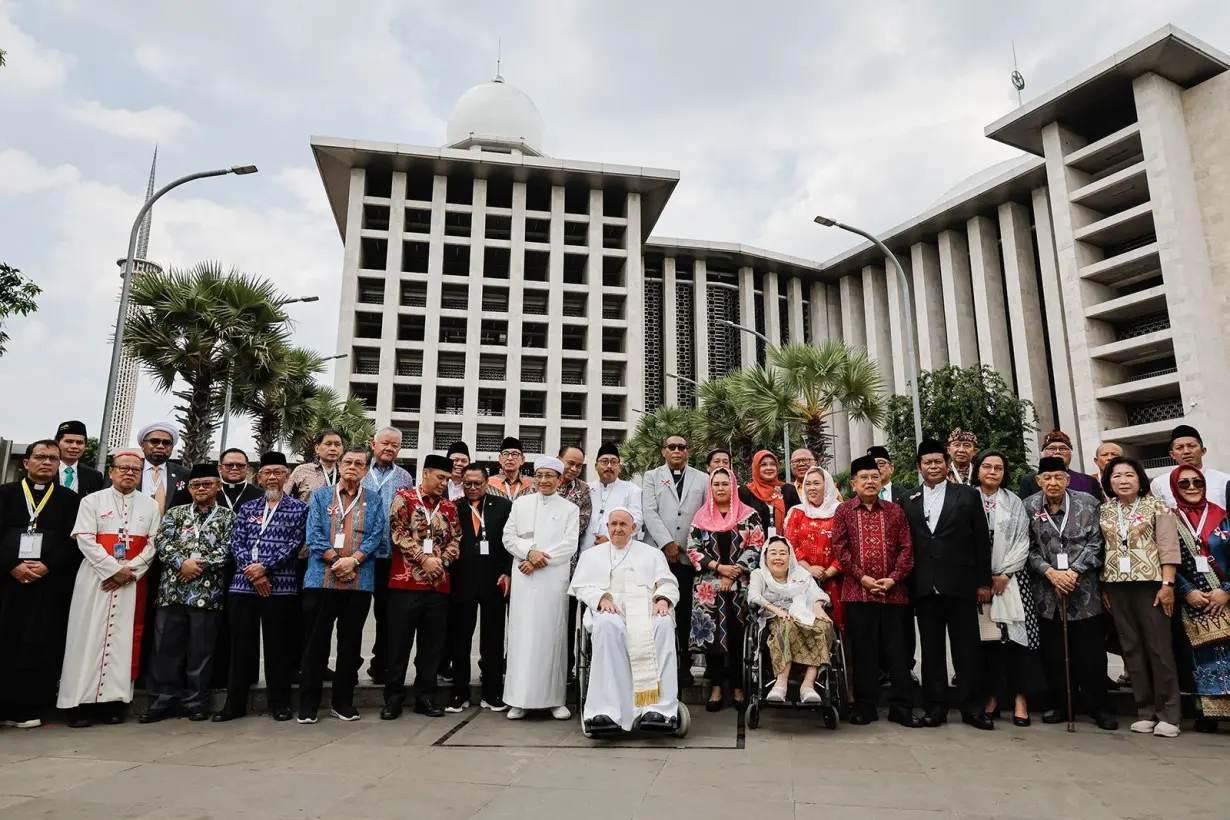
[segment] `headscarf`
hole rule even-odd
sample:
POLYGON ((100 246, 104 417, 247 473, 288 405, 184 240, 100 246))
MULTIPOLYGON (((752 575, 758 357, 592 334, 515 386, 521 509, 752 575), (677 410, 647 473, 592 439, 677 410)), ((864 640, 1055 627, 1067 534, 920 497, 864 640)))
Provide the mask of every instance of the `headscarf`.
POLYGON ((1207 479, 1199 503, 1192 505, 1181 496, 1178 484, 1179 475, 1185 471, 1193 471, 1199 479, 1206 480, 1203 472, 1197 467, 1190 465, 1180 465, 1172 470, 1169 479, 1171 491, 1176 503, 1176 512, 1188 522, 1190 530, 1194 532, 1200 526, 1202 517, 1204 518, 1204 525, 1197 534, 1202 543, 1207 543, 1208 538, 1225 517, 1225 510, 1207 501, 1207 479))
POLYGON ((692 521, 692 526, 711 533, 731 532, 741 522, 755 512, 753 508, 743 503, 739 497, 737 480, 731 471, 721 467, 709 476, 709 484, 704 505, 697 511, 692 521), (712 478, 722 473, 730 478, 731 486, 731 495, 729 510, 724 514, 719 510, 713 496, 712 478))
POLYGON ((793 547, 785 537, 775 536, 766 541, 761 550, 759 567, 753 571, 759 574, 767 592, 772 592, 777 600, 789 599, 790 603, 786 608, 793 617, 806 625, 810 625, 814 622, 815 616, 811 609, 811 601, 819 597, 816 593, 818 588, 810 573, 799 565, 793 547), (779 542, 785 546, 789 557, 789 566, 785 581, 776 580, 767 564, 767 551, 770 546, 779 542))
POLYGON ((808 499, 804 490, 800 490, 800 504, 791 509, 800 509, 808 519, 829 519, 833 517, 840 503, 838 491, 833 477, 821 467, 815 466, 807 471, 803 478, 804 482, 813 473, 820 473, 824 479, 824 495, 820 506, 812 505, 808 499))
POLYGON ((774 520, 773 525, 775 530, 782 531, 784 518, 786 510, 781 488, 785 483, 779 479, 765 480, 760 476, 760 465, 763 459, 767 457, 776 459, 774 454, 768 450, 760 450, 752 457, 752 478, 747 486, 752 494, 771 508, 774 520))

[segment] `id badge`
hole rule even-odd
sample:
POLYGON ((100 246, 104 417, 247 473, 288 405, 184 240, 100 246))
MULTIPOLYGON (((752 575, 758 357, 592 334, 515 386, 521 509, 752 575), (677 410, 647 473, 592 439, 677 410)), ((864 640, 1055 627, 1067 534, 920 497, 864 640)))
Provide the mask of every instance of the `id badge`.
POLYGON ((433 539, 429 537, 423 540, 421 550, 423 554, 428 555, 432 554, 434 546, 433 543, 433 539))
POLYGON ((1069 569, 1069 561, 1067 553, 1059 553, 1056 557, 1056 566, 1058 570, 1065 571, 1069 569))
POLYGON ((19 560, 41 560, 41 550, 43 535, 42 533, 21 533, 20 538, 18 556, 19 560))
POLYGON ((1129 556, 1120 556, 1118 560, 1119 564, 1119 572, 1123 574, 1129 574, 1131 571, 1131 560, 1129 556))
POLYGON ((1209 559, 1205 556, 1196 556, 1196 566, 1197 572, 1204 573, 1210 572, 1210 568, 1209 559))
POLYGON ((258 547, 251 547, 250 555, 250 559, 252 563, 259 563, 259 552, 258 547))
POLYGON ((201 553, 197 551, 193 551, 190 555, 190 559, 194 561, 201 561, 203 557, 201 553))
POLYGON ((113 557, 118 560, 125 560, 127 551, 127 541, 126 537, 117 540, 113 553, 113 557))
POLYGON ((345 544, 345 537, 344 533, 338 533, 334 536, 333 543, 333 550, 340 553, 343 549, 345 544))
POLYGON ((479 552, 480 556, 485 556, 489 555, 489 542, 485 539, 479 541, 479 552))
POLYGON ((767 539, 772 539, 777 536, 777 532, 774 526, 770 526, 767 530, 767 539))

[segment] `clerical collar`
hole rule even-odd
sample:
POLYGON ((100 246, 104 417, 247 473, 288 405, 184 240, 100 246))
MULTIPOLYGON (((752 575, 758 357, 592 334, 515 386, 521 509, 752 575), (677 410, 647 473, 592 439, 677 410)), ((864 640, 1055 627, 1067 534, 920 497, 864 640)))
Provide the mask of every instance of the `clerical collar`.
POLYGON ((673 476, 677 476, 682 474, 684 473, 684 469, 671 469, 671 472, 673 476))
POLYGON ((224 489, 242 489, 247 483, 247 481, 234 483, 223 482, 224 489))
POLYGON ((35 491, 42 491, 46 488, 47 484, 33 484, 32 486, 35 491))

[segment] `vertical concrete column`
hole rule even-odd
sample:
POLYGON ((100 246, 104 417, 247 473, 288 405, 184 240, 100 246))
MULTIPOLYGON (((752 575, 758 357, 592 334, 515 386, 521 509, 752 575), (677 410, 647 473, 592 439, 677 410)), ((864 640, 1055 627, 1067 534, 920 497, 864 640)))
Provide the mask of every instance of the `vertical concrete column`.
MULTIPOLYGON (((842 277, 840 284, 843 336, 847 346, 868 348, 868 333, 867 316, 865 308, 863 276, 856 274, 842 277)), ((862 453, 871 445, 872 433, 870 425, 865 421, 848 419, 849 431, 849 446, 852 453, 862 453)))
POLYGON ((504 423, 506 434, 517 436, 520 431, 521 344, 523 313, 526 201, 526 186, 524 182, 514 182, 513 186, 509 294, 508 330, 506 351, 505 394, 505 419, 504 423))
MULTIPOLYGON (((627 231, 626 236, 627 260, 625 268, 627 335, 625 348, 627 359, 625 379, 627 397, 625 401, 622 422, 628 426, 637 416, 630 411, 632 406, 644 409, 645 383, 645 355, 646 345, 644 317, 645 285, 643 267, 641 225, 641 194, 630 192, 627 196, 627 231)), ((598 444, 590 450, 595 458, 598 444)), ((599 435, 601 428, 599 415, 599 435)))
POLYGON ((946 326, 950 363, 960 367, 967 367, 978 363, 978 342, 971 281, 969 251, 966 237, 957 231, 947 230, 940 233, 938 243, 941 276, 943 288, 943 301, 947 322, 946 326))
POLYGON ((465 374, 463 391, 462 441, 470 442, 473 451, 475 447, 478 418, 479 371, 481 359, 479 346, 482 320, 482 293, 484 278, 486 238, 485 231, 487 200, 487 179, 474 179, 470 245, 470 261, 467 306, 467 322, 465 374))
MULTIPOLYGON (((390 197, 390 214, 388 232, 388 247, 384 280, 384 301, 382 307, 382 337, 380 343, 380 375, 377 391, 377 406, 374 420, 378 429, 390 423, 393 403, 393 388, 395 383, 396 365, 397 334, 400 302, 400 281, 404 248, 403 244, 407 182, 405 172, 395 170, 392 174, 390 197)), ((342 372, 350 370, 353 365, 353 359, 343 359, 335 363, 335 369, 342 372)))
MULTIPOLYGON (((682 371, 678 353, 678 321, 676 263, 674 256, 665 256, 663 262, 663 301, 662 314, 663 336, 663 354, 664 372, 678 375, 682 371)), ((667 406, 678 406, 679 384, 677 379, 664 376, 664 401, 667 406)))
MULTIPOLYGON (((738 323, 746 327, 755 328, 755 306, 754 275, 753 268, 749 266, 740 267, 738 275, 739 287, 739 316, 738 323)), ((749 368, 757 364, 757 354, 756 337, 740 331, 736 331, 739 342, 741 368, 749 368)))
POLYGON ((828 319, 828 287, 826 283, 817 281, 810 284, 810 290, 809 307, 812 336, 811 345, 819 347, 829 340, 832 335, 830 331, 828 319))
MULTIPOLYGON (((909 379, 911 371, 908 361, 908 349, 907 322, 915 325, 915 340, 919 337, 915 316, 914 301, 902 292, 896 269, 890 260, 885 259, 885 269, 891 351, 893 366, 891 383, 885 385, 897 395, 907 395, 910 390, 909 379)), ((909 284, 912 275, 910 258, 900 259, 909 284)), ((914 358, 914 369, 918 368, 917 343, 914 358)), ((911 284, 911 295, 914 288, 911 284)))
POLYGON ((709 329, 707 298, 707 274, 705 260, 697 258, 694 263, 693 286, 693 312, 695 331, 694 347, 696 366, 696 380, 702 384, 710 378, 708 341, 709 329))
MULTIPOLYGON (((590 189, 588 206, 589 226, 587 237, 587 274, 588 287, 586 313, 587 317, 586 338, 585 436, 583 442, 586 456, 593 454, 601 444, 602 414, 602 399, 605 392, 602 383, 602 333, 605 323, 602 319, 602 302, 605 289, 603 273, 605 257, 603 242, 603 190, 590 189)), ((625 331, 625 350, 629 351, 629 363, 633 359, 630 353, 632 326, 638 323, 628 322, 625 331)), ((644 392, 642 387, 637 406, 643 407, 644 392)), ((642 330, 637 337, 643 341, 643 322, 639 323, 642 330)), ((625 263, 625 285, 627 281, 629 266, 625 263)), ((643 345, 642 352, 637 358, 643 366, 643 345)), ((630 373, 625 372, 625 383, 629 382, 630 373)))
MULTIPOLYGON (((343 252, 343 275, 341 285, 337 339, 338 352, 349 353, 349 358, 339 361, 345 364, 334 367, 334 389, 342 396, 349 395, 350 374, 353 368, 353 349, 355 318, 354 313, 357 306, 357 282, 360 259, 363 201, 365 186, 365 169, 353 168, 350 172, 346 230, 343 252)), ((382 329, 382 345, 384 337, 389 336, 396 340, 396 328, 395 323, 391 334, 387 327, 382 329)), ((380 395, 386 391, 378 389, 377 418, 380 418, 380 395)), ((387 372, 382 356, 380 368, 382 376, 387 372)), ((396 283, 386 282, 386 304, 388 287, 395 287, 396 283)), ((384 402, 391 407, 391 394, 384 402)))
MULTIPOLYGON (((833 439, 833 468, 836 473, 847 471, 851 458, 850 426, 844 413, 838 412, 830 417, 830 433, 833 439)), ((828 317, 827 324, 831 339, 846 341, 843 304, 844 298, 844 288, 838 283, 826 284, 828 317)))
POLYGON ((792 277, 787 280, 788 334, 788 342, 794 344, 804 344, 803 293, 802 281, 797 277, 792 277))
POLYGON ((1011 388, 1015 384, 1011 358, 1008 318, 1004 298, 1004 285, 999 244, 995 225, 988 217, 976 216, 967 221, 974 312, 977 317, 977 338, 980 361, 1000 374, 1011 388))
POLYGON ((890 309, 886 276, 886 271, 882 268, 874 266, 865 266, 861 271, 866 334, 866 346, 869 356, 877 362, 886 391, 892 390, 895 384, 894 367, 890 329, 890 309))
MULTIPOLYGON (((1051 216, 1049 188, 1043 187, 1033 190, 1031 197, 1039 253, 1038 264, 1042 288, 1042 302, 1047 322, 1050 361, 1053 378, 1052 383, 1056 407, 1055 426, 1068 431, 1079 431, 1071 361, 1068 345, 1067 321, 1054 238, 1055 231, 1051 216)), ((1041 411, 1039 442, 1048 429, 1041 422, 1041 411)))
POLYGON ((556 453, 561 443, 560 424, 552 422, 561 418, 562 374, 562 324, 550 318, 562 316, 563 300, 563 273, 565 246, 564 240, 565 216, 565 187, 553 184, 551 191, 551 216, 549 234, 550 256, 548 278, 549 290, 545 419, 544 453, 556 453))
POLYGON ((939 257, 936 245, 920 241, 911 247, 911 266, 914 279, 914 295, 918 328, 918 342, 920 366, 923 371, 937 370, 949 364, 949 358, 944 301, 944 289, 941 275, 939 257))
POLYGON ((1043 311, 1038 289, 1038 272, 1031 234, 1029 211, 1024 205, 1014 202, 1000 204, 998 213, 1007 299, 1006 305, 1012 337, 1013 368, 1018 396, 1032 402, 1037 413, 1040 432, 1036 432, 1026 444, 1038 445, 1043 434, 1055 426, 1052 394, 1047 364, 1047 350, 1042 319, 1043 311))
POLYGON ((1224 454, 1230 446, 1230 409, 1223 398, 1230 393, 1230 384, 1225 365, 1225 337, 1221 329, 1225 319, 1213 282, 1202 208, 1197 194, 1197 174, 1207 172, 1194 166, 1183 108, 1183 88, 1159 76, 1149 73, 1134 80, 1133 86, 1145 163, 1171 326, 1177 329, 1173 341, 1181 392, 1187 421, 1200 429, 1210 453, 1224 454))
POLYGON ((442 275, 444 247, 445 206, 447 198, 447 177, 438 173, 434 176, 431 209, 431 227, 428 235, 429 249, 426 309, 424 324, 423 363, 418 447, 413 456, 421 462, 421 455, 433 451, 434 439, 436 395, 436 375, 438 368, 439 324, 442 294, 442 275))
POLYGON ((774 347, 779 346, 781 325, 784 318, 780 316, 779 287, 779 280, 777 272, 767 272, 764 277, 764 294, 765 335, 769 337, 774 347))

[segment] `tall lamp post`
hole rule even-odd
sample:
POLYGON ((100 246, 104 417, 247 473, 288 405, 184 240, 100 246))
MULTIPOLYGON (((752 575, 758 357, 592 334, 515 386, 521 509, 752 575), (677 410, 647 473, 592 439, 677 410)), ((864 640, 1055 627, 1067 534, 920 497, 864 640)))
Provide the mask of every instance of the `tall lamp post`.
POLYGON ((871 234, 859 228, 845 224, 833 219, 817 215, 813 222, 826 227, 835 227, 862 237, 872 242, 892 263, 896 271, 903 304, 903 323, 906 327, 907 353, 907 365, 912 397, 915 441, 916 447, 922 443, 922 429, 915 332, 914 324, 910 319, 909 307, 912 303, 912 295, 908 279, 898 258, 884 243, 871 234))
MULTIPOLYGON (((764 341, 767 347, 775 347, 774 343, 767 336, 752 328, 747 327, 727 319, 717 319, 718 322, 740 331, 754 336, 764 341)), ((789 462, 790 452, 789 421, 783 422, 783 465, 789 462)))
POLYGON ((96 458, 96 470, 105 471, 114 410, 112 400, 116 389, 123 345, 123 336, 133 275, 134 258, 140 227, 145 215, 157 200, 174 188, 192 181, 205 178, 232 174, 245 175, 256 173, 258 169, 254 164, 193 173, 172 181, 157 191, 142 205, 132 226, 125 263, 112 354, 104 403, 104 411, 99 437, 100 444, 96 458))
MULTIPOLYGON (((219 446, 219 452, 226 449, 229 427, 229 419, 231 412, 233 385, 233 357, 232 363, 228 371, 222 423, 219 446)), ((295 303, 305 303, 319 301, 319 296, 306 296, 276 301, 274 305, 279 307, 295 303)))

